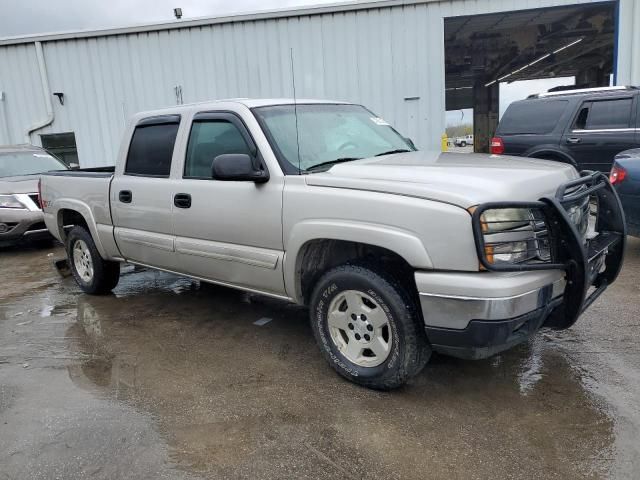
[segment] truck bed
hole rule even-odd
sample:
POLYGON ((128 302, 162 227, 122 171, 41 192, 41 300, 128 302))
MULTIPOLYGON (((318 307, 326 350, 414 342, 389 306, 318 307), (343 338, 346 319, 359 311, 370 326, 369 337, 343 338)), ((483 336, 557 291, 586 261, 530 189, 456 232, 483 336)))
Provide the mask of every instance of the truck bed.
POLYGON ((113 175, 115 171, 115 166, 109 166, 107 167, 97 167, 81 169, 60 171, 53 171, 44 173, 41 175, 54 176, 79 177, 91 177, 98 178, 109 177, 113 175))
MULTIPOLYGON (((81 213, 90 227, 94 227, 93 234, 112 238, 111 233, 110 188, 114 172, 114 167, 101 167, 76 170, 47 172, 41 175, 41 199, 43 207, 44 220, 47 227, 56 238, 63 240, 63 233, 60 228, 60 224, 69 225, 68 221, 59 222, 60 210, 64 216, 64 210, 70 208, 81 213)), ((96 239, 100 244, 100 237, 96 239)))

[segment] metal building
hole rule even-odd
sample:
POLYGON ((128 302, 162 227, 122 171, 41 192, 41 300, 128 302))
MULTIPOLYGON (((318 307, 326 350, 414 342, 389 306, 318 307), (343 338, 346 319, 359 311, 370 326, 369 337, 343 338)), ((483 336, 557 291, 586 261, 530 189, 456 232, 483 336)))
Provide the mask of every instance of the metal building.
POLYGON ((43 145, 72 162, 77 152, 82 167, 113 165, 126 119, 134 112, 176 104, 220 98, 247 97, 293 97, 291 54, 298 97, 346 100, 367 105, 423 148, 438 148, 445 125, 445 109, 474 107, 477 137, 488 137, 497 119, 497 84, 501 81, 572 74, 590 84, 607 83, 611 72, 617 84, 640 84, 640 2, 636 0, 593 1, 587 0, 392 0, 371 2, 358 2, 104 30, 43 35, 0 40, 0 144, 29 143, 43 145))

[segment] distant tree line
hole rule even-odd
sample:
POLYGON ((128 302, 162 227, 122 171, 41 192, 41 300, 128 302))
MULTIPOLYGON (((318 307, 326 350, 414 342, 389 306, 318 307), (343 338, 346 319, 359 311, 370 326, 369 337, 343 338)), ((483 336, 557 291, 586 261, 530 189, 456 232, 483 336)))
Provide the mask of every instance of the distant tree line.
POLYGON ((473 134, 473 128, 472 124, 460 124, 462 125, 450 126, 446 128, 446 133, 449 138, 461 137, 466 135, 473 134))

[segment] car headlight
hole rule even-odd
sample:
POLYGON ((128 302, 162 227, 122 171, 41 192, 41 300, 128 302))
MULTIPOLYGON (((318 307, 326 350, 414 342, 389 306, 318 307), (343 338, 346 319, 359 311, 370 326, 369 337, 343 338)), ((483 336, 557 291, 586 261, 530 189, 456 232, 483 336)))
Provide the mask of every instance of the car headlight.
POLYGON ((0 195, 0 208, 24 209, 28 208, 14 195, 0 195))
POLYGON ((484 255, 487 262, 495 265, 504 264, 516 264, 531 261, 548 261, 550 257, 549 239, 546 224, 542 213, 539 209, 517 208, 497 208, 484 210, 479 218, 484 242, 484 255))

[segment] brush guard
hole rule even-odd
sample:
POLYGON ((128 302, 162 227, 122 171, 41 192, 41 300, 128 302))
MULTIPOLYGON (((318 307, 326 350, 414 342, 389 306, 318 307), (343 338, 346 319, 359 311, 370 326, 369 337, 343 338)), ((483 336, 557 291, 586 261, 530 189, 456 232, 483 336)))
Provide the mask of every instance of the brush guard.
POLYGON ((626 244, 626 223, 619 198, 606 176, 600 172, 581 171, 581 177, 559 187, 554 197, 543 197, 537 202, 498 202, 479 205, 472 213, 472 224, 478 256, 483 268, 490 271, 502 271, 561 270, 565 272, 566 285, 562 302, 553 308, 543 325, 555 329, 566 329, 573 325, 581 314, 616 280, 622 266, 626 244), (483 223, 482 214, 488 210, 513 208, 542 212, 549 246, 549 258, 529 260, 521 263, 507 264, 496 264, 488 259, 483 223), (582 235, 569 215, 567 207, 583 201, 587 197, 598 205, 595 217, 595 234, 589 238, 582 235))

